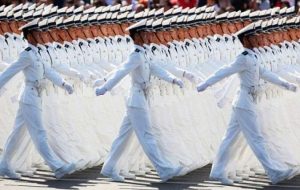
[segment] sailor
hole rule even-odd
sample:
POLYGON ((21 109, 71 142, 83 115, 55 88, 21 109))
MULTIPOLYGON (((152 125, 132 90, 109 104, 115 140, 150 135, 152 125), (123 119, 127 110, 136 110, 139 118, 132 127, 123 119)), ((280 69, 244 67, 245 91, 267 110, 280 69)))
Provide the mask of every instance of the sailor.
POLYGON ((23 71, 25 78, 23 89, 19 97, 20 106, 15 121, 15 126, 8 139, 3 153, 0 165, 0 175, 15 179, 19 179, 20 175, 15 172, 13 167, 10 163, 14 156, 15 151, 22 143, 25 131, 27 129, 38 151, 43 158, 55 174, 56 178, 60 178, 67 174, 72 173, 75 167, 73 163, 67 164, 65 163, 57 157, 53 151, 48 145, 46 132, 43 127, 42 114, 42 92, 44 88, 45 80, 47 78, 57 85, 66 90, 70 94, 74 93, 72 86, 65 81, 52 69, 42 62, 38 55, 38 50, 36 46, 37 43, 32 36, 32 31, 37 29, 38 25, 38 18, 20 28, 23 32, 24 37, 26 38, 29 44, 27 48, 22 52, 20 54, 18 60, 11 64, 0 76, 0 89, 15 75, 19 72, 23 71))
POLYGON ((230 123, 225 136, 221 144, 216 158, 213 164, 210 176, 212 179, 221 181, 224 184, 233 184, 233 180, 229 179, 225 171, 225 169, 230 159, 230 154, 233 152, 232 147, 241 132, 243 133, 248 143, 256 156, 263 166, 272 182, 275 184, 283 180, 291 178, 296 174, 297 170, 293 169, 281 168, 280 163, 275 160, 273 160, 269 157, 265 142, 261 133, 257 119, 255 102, 257 97, 257 90, 260 78, 282 87, 288 90, 294 91, 298 90, 295 84, 290 83, 279 77, 275 74, 261 67, 260 63, 257 60, 255 53, 250 49, 254 48, 247 38, 255 33, 254 24, 250 24, 243 29, 236 33, 236 35, 240 40, 245 48, 245 51, 238 56, 235 61, 227 66, 221 68, 197 87, 198 92, 201 92, 221 80, 237 72, 241 82, 239 91, 233 103, 233 110, 230 123))
POLYGON ((181 170, 181 166, 175 166, 167 161, 162 155, 159 149, 156 141, 153 135, 147 100, 147 91, 151 84, 150 81, 150 76, 154 75, 173 84, 183 87, 183 82, 172 75, 155 64, 147 62, 145 60, 144 48, 142 47, 143 43, 139 35, 139 31, 144 30, 146 25, 147 20, 143 20, 128 28, 132 38, 136 44, 134 52, 131 53, 127 61, 115 72, 111 78, 107 80, 105 84, 96 89, 96 95, 103 95, 108 91, 109 91, 123 78, 130 73, 131 74, 132 82, 130 93, 127 102, 127 113, 124 119, 118 136, 113 144, 110 152, 101 172, 104 175, 110 177, 114 180, 119 181, 123 181, 124 177, 117 173, 115 168, 126 146, 134 133, 137 135, 138 139, 141 144, 144 151, 156 169, 163 182, 179 174, 181 170))

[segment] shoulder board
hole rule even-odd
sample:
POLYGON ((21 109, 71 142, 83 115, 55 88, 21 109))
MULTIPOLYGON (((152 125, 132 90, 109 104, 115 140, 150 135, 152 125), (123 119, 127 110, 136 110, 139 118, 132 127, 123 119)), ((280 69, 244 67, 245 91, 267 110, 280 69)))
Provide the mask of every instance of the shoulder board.
POLYGON ((246 55, 250 54, 246 51, 245 51, 241 54, 246 55))
POLYGON ((29 47, 28 47, 25 49, 25 51, 29 51, 33 48, 29 47))
POLYGON ((140 50, 139 49, 135 49, 135 52, 140 52, 140 50))

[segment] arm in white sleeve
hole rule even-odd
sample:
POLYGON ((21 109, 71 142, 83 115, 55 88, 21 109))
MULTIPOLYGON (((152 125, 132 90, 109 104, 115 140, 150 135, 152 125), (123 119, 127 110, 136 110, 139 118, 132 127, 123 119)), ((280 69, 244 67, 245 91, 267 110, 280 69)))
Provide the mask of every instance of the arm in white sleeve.
POLYGON ((241 55, 237 57, 235 61, 228 65, 222 67, 203 82, 207 84, 210 86, 233 74, 240 72, 246 69, 246 60, 243 55, 241 55))
POLYGON ((139 65, 143 64, 143 62, 142 58, 140 54, 135 53, 131 55, 130 55, 127 61, 115 72, 114 73, 109 80, 105 83, 103 87, 108 90, 111 90, 114 86, 118 84, 119 80, 120 81, 127 75, 132 71, 138 67, 139 65))
POLYGON ((280 77, 281 77, 285 79, 290 82, 295 83, 300 83, 300 75, 298 75, 298 74, 283 70, 277 73, 280 77))
POLYGON ((66 64, 56 64, 52 66, 54 67, 53 68, 57 71, 62 74, 73 78, 77 78, 79 75, 80 74, 79 71, 73 68, 72 68, 66 64))
POLYGON ((63 78, 52 68, 47 65, 45 65, 45 77, 51 81, 56 85, 60 87, 63 87, 63 83, 65 82, 63 78))
POLYGON ((18 60, 11 64, 10 65, 10 66, 5 69, 0 76, 0 89, 15 75, 19 72, 21 71, 30 65, 32 61, 30 57, 27 52, 22 52, 19 57, 18 60))
POLYGON ((289 82, 285 80, 278 75, 262 67, 261 66, 259 70, 261 78, 269 82, 271 82, 271 83, 285 88, 285 84, 289 84, 289 82))
POLYGON ((100 65, 99 66, 107 72, 109 72, 117 68, 117 67, 112 64, 111 64, 108 62, 103 60, 101 61, 98 63, 96 63, 100 65))
POLYGON ((150 67, 151 71, 151 73, 159 78, 168 82, 173 83, 173 80, 177 78, 176 77, 161 67, 154 63, 151 63, 150 67))
POLYGON ((170 64, 165 64, 161 63, 163 64, 159 64, 160 67, 166 70, 177 77, 182 78, 180 77, 184 77, 184 74, 186 71, 174 65, 170 64))

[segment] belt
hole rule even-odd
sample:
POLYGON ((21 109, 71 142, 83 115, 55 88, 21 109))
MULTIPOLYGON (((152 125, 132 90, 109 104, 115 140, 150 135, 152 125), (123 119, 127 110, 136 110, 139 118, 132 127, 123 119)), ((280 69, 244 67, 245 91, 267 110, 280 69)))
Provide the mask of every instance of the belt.
POLYGON ((37 80, 33 82, 34 81, 25 81, 25 86, 31 87, 33 90, 33 88, 37 90, 38 94, 38 95, 40 98, 43 91, 46 87, 46 86, 43 79, 41 81, 37 80))
POLYGON ((133 90, 139 92, 143 92, 146 97, 148 96, 150 88, 150 83, 144 83, 140 84, 133 84, 132 89, 133 90))
POLYGON ((254 102, 258 101, 257 100, 258 94, 258 87, 256 86, 252 86, 248 87, 248 86, 241 85, 240 88, 242 90, 248 91, 246 92, 253 97, 254 102))
POLYGON ((148 88, 152 85, 151 84, 150 82, 145 82, 141 83, 134 83, 133 86, 135 88, 142 89, 140 90, 145 90, 150 89, 148 88))

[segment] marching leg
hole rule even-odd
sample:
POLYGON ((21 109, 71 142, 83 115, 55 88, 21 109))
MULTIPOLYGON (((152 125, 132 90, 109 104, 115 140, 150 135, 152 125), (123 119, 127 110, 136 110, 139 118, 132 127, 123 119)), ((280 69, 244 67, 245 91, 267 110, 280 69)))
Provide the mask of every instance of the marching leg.
POLYGON ((133 129, 132 129, 130 120, 129 120, 128 116, 126 116, 123 121, 118 136, 114 141, 111 148, 110 152, 102 168, 101 173, 102 174, 113 179, 115 181, 124 181, 124 178, 117 173, 116 168, 117 163, 128 144, 133 134, 133 129))
POLYGON ((275 160, 272 160, 268 153, 268 152, 266 148, 266 144, 261 132, 261 131, 257 122, 257 116, 255 112, 242 109, 236 108, 235 112, 238 113, 239 117, 237 117, 239 123, 241 127, 241 129, 248 143, 256 156, 263 166, 266 171, 272 182, 272 183, 276 183, 283 180, 293 176, 295 171, 293 169, 289 169, 283 166, 283 164, 275 160))
POLYGON ((19 179, 21 176, 15 172, 10 163, 10 162, 13 158, 15 153, 20 146, 21 145, 26 133, 25 132, 26 128, 25 123, 22 112, 21 107, 20 107, 17 114, 15 122, 15 126, 13 130, 9 136, 5 146, 4 151, 2 155, 2 158, 0 166, 0 175, 2 176, 6 176, 12 179, 19 179))
POLYGON ((181 167, 175 167, 171 165, 169 161, 164 158, 159 148, 152 131, 151 130, 151 124, 148 111, 144 109, 136 108, 129 108, 130 115, 129 113, 130 120, 137 136, 139 141, 141 144, 146 154, 156 169, 159 175, 163 181, 165 181, 179 174, 181 170, 181 167))
POLYGON ((231 120, 229 124, 229 128, 227 130, 226 134, 223 139, 217 154, 216 158, 213 163, 212 169, 210 174, 210 178, 221 181, 224 184, 233 184, 233 181, 229 179, 227 173, 225 173, 226 167, 230 159, 230 155, 232 154, 232 146, 236 141, 241 133, 240 134, 241 130, 239 125, 237 122, 237 116, 233 111, 231 118, 231 120))

